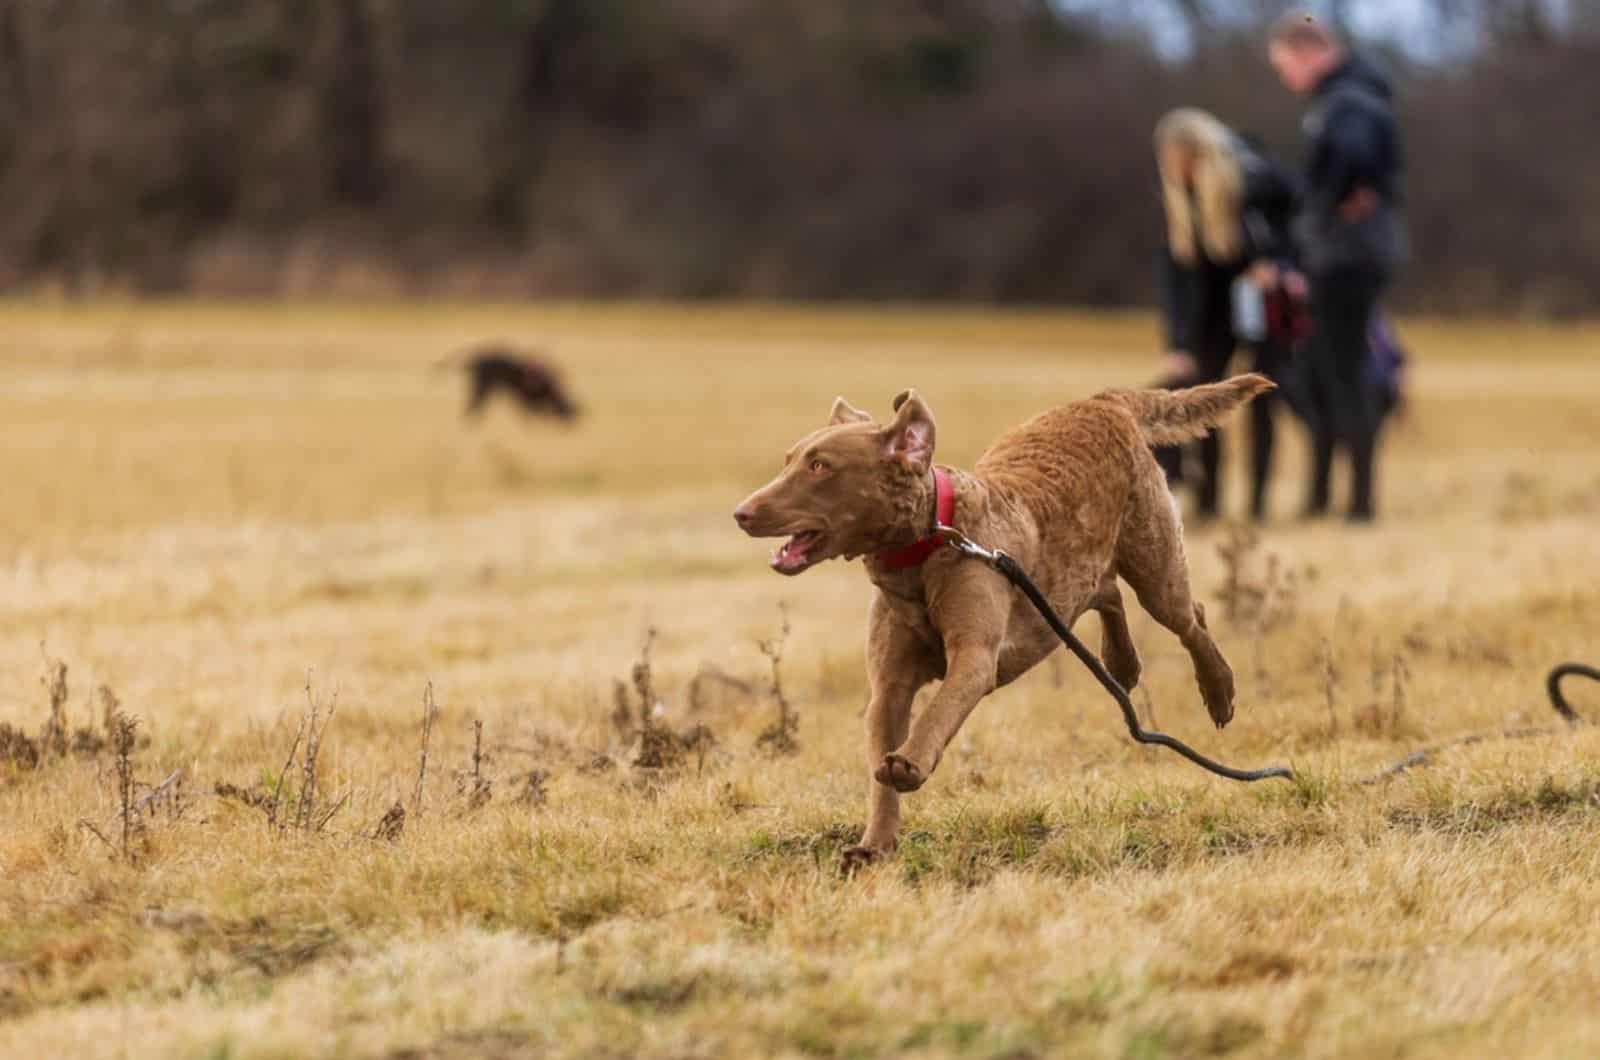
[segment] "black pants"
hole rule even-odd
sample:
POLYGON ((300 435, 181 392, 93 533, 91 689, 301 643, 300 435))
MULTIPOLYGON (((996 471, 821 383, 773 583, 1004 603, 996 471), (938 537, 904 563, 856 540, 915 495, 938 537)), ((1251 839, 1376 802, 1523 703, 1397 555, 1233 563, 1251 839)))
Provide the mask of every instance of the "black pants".
MULTIPOLYGON (((1264 518, 1275 444, 1274 419, 1276 400, 1275 391, 1255 397, 1249 407, 1251 447, 1251 515, 1258 520, 1264 518)), ((1219 512, 1221 444, 1220 430, 1213 430, 1192 446, 1198 463, 1199 478, 1195 480, 1197 512, 1201 518, 1212 518, 1219 512)), ((1230 335, 1226 342, 1214 342, 1196 354, 1198 373, 1195 377, 1163 380, 1158 385, 1166 389, 1175 389, 1218 381, 1226 376, 1234 351, 1233 339, 1230 335)), ((1253 370, 1276 380, 1281 378, 1287 365, 1288 353, 1277 345, 1266 342, 1252 345, 1254 356, 1253 370)), ((1157 447, 1154 452, 1170 486, 1176 487, 1185 481, 1184 448, 1176 446, 1157 447)))
POLYGON ((1374 310, 1388 278, 1378 270, 1348 269, 1316 276, 1311 279, 1310 310, 1313 328, 1295 371, 1304 413, 1313 436, 1313 469, 1307 504, 1307 514, 1321 514, 1329 508, 1332 467, 1336 451, 1348 453, 1351 469, 1350 519, 1367 521, 1374 516, 1374 468, 1378 435, 1382 419, 1382 400, 1369 369, 1370 357, 1368 331, 1374 310))

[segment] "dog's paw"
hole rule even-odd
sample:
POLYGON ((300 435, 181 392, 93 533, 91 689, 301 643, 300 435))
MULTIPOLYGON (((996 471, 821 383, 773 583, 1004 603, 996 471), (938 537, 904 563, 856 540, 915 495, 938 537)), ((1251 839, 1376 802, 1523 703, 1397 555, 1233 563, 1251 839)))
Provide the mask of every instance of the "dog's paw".
POLYGON ((1234 713, 1235 688, 1231 672, 1223 672, 1214 679, 1202 682, 1202 695, 1212 720, 1218 729, 1222 729, 1232 720, 1234 713))
POLYGON ((1127 654, 1112 648, 1105 651, 1102 661, 1106 669, 1122 688, 1129 693, 1136 690, 1142 675, 1142 663, 1136 654, 1127 654))
POLYGON ((918 789, 926 782, 926 777, 921 768, 904 756, 890 752, 874 772, 875 779, 880 783, 893 788, 900 793, 909 793, 918 789))

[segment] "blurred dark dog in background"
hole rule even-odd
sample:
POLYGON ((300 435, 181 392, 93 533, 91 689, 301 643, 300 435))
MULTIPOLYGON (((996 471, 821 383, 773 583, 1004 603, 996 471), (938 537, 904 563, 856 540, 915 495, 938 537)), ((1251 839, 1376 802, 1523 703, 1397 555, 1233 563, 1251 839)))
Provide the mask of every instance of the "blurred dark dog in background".
POLYGON ((500 391, 515 400, 527 414, 550 415, 568 422, 575 421, 579 413, 556 369, 541 357, 520 352, 507 346, 489 345, 444 359, 437 367, 443 368, 460 366, 470 375, 468 401, 463 414, 469 419, 479 418, 490 398, 500 391))

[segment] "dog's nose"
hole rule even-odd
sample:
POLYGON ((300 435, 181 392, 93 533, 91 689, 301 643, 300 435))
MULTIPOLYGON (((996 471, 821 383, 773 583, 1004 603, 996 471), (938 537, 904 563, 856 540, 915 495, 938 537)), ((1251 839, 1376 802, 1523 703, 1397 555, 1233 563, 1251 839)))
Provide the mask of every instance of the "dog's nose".
POLYGON ((733 513, 734 519, 741 529, 748 531, 755 518, 755 509, 747 503, 743 503, 736 508, 733 513))

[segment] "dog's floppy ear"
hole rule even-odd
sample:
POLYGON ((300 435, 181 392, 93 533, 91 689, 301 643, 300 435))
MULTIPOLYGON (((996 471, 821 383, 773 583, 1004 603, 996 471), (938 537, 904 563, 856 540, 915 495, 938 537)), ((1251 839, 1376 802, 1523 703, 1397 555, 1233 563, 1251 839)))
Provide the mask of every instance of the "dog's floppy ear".
POLYGON ((883 431, 886 451, 891 457, 903 461, 911 470, 925 474, 931 466, 935 442, 935 423, 930 411, 913 389, 897 395, 893 404, 897 416, 883 431))
POLYGON ((830 425, 837 425, 849 423, 859 423, 870 422, 871 418, 869 414, 852 406, 847 400, 841 396, 835 398, 830 415, 830 425))

